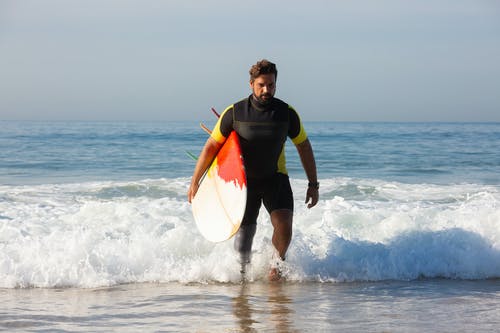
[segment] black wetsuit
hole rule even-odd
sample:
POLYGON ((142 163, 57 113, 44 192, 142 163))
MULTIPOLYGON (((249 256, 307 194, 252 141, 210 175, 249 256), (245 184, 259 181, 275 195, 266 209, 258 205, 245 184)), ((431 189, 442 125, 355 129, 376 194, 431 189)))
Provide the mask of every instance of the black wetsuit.
POLYGON ((293 108, 281 100, 274 98, 267 104, 262 104, 251 96, 230 106, 223 112, 212 133, 212 137, 221 144, 234 129, 238 135, 240 140, 247 178, 247 205, 243 224, 251 224, 256 222, 262 201, 269 213, 277 209, 288 209, 293 210, 293 196, 287 174, 284 148, 287 137, 291 138, 296 145, 305 141, 307 137, 297 113, 293 108))

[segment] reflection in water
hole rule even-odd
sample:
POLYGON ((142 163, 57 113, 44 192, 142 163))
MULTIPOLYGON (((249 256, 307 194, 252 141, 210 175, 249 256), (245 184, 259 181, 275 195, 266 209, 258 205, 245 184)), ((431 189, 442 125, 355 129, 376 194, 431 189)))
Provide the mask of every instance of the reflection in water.
POLYGON ((282 283, 273 283, 264 285, 243 283, 240 290, 239 294, 233 298, 233 313, 238 324, 240 332, 259 332, 258 327, 274 327, 274 332, 294 332, 292 316, 294 315, 293 305, 293 301, 286 293, 287 286, 282 283), (265 323, 260 323, 259 320, 266 321, 265 323))
POLYGON ((275 326, 275 332, 293 332, 293 322, 291 319, 294 313, 293 309, 291 308, 292 304, 292 299, 288 297, 284 289, 287 286, 280 282, 269 284, 269 291, 268 302, 270 307, 271 319, 275 326))
POLYGON ((247 283, 243 283, 241 287, 239 295, 233 298, 233 313, 236 318, 242 332, 258 332, 251 326, 257 322, 252 319, 252 310, 251 305, 249 299, 249 291, 248 293, 249 286, 247 283))

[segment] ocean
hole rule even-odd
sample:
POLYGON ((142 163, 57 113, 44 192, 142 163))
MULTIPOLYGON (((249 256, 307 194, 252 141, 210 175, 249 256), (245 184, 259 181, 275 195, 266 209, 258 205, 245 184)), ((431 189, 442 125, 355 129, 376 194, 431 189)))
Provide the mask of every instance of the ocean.
POLYGON ((310 210, 304 204, 307 181, 292 143, 286 144, 287 164, 295 197, 294 233, 284 269, 286 282, 274 284, 265 281, 273 251, 270 239, 273 230, 264 209, 260 213, 251 266, 245 283, 241 283, 238 260, 231 241, 214 244, 203 239, 197 231, 186 195, 195 162, 186 153, 198 154, 207 137, 196 122, 24 122, 0 121, 0 301, 0 330, 35 332, 334 332, 455 332, 459 331, 492 332, 500 330, 500 123, 369 123, 305 122, 305 126, 314 149, 320 184, 320 202, 310 210))

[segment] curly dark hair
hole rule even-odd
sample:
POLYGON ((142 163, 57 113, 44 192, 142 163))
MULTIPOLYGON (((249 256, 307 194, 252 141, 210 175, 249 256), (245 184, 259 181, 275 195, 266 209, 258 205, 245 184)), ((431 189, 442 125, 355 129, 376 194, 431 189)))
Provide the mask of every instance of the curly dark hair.
POLYGON ((277 69, 275 64, 265 59, 259 61, 254 65, 253 65, 249 71, 250 77, 250 81, 252 82, 259 76, 263 74, 274 74, 276 79, 277 77, 277 69))

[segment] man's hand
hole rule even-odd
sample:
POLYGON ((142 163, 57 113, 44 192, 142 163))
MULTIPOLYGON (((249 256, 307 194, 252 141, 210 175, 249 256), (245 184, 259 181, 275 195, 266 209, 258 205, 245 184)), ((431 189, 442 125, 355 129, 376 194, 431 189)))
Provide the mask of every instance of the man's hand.
POLYGON ((314 207, 317 203, 319 199, 319 189, 314 187, 308 187, 306 195, 306 198, 305 203, 308 204, 307 207, 310 208, 314 207))
POLYGON ((191 184, 187 194, 188 202, 191 203, 197 192, 199 187, 200 180, 205 172, 208 168, 222 146, 222 143, 219 143, 213 139, 214 138, 209 137, 206 142, 204 147, 201 152, 199 157, 191 180, 191 184))
POLYGON ((188 202, 191 203, 195 196, 198 190, 199 186, 197 183, 192 184, 190 186, 187 194, 188 198, 188 202))
POLYGON ((306 195, 305 203, 308 204, 308 208, 314 207, 317 203, 319 199, 319 183, 317 183, 317 176, 316 165, 314 155, 310 142, 307 138, 305 141, 297 145, 296 146, 298 152, 309 183, 306 195))

